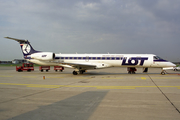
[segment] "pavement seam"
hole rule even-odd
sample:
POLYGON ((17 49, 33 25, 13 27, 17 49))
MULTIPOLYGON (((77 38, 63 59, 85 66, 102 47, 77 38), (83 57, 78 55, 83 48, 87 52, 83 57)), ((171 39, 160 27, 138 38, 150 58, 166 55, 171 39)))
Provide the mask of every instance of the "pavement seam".
POLYGON ((180 111, 173 103, 166 95, 160 88, 153 80, 149 75, 148 75, 151 80, 153 83, 159 90, 170 103, 175 109, 180 115, 180 111))

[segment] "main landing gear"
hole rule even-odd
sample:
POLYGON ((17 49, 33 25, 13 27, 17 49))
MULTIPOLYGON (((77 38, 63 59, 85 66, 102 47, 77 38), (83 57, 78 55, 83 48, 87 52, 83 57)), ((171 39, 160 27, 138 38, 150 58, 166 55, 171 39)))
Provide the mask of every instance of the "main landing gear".
POLYGON ((135 67, 129 67, 127 68, 128 74, 135 74, 135 71, 137 71, 135 67))
POLYGON ((165 75, 167 73, 163 70, 162 69, 161 75, 165 75))
POLYGON ((77 71, 73 71, 73 75, 77 75, 79 73, 77 71))
POLYGON ((84 70, 81 70, 77 71, 73 71, 73 75, 82 74, 86 71, 84 70))

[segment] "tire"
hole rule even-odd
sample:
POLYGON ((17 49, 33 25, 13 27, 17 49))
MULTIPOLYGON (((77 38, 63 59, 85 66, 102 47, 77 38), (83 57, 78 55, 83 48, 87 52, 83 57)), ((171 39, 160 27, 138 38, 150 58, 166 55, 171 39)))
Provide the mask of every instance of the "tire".
POLYGON ((161 75, 165 75, 165 72, 163 71, 162 70, 161 75))
POLYGON ((73 71, 73 75, 77 75, 77 72, 75 71, 73 71))

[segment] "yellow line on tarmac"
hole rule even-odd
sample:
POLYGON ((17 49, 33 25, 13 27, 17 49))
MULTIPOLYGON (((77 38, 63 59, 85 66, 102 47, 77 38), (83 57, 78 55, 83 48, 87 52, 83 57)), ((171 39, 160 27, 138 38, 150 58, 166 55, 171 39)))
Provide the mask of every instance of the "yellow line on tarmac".
POLYGON ((12 76, 5 76, 1 75, 0 77, 14 77, 12 76))
MULTIPOLYGON (((144 88, 155 88, 158 86, 84 86, 68 85, 50 85, 34 84, 25 84, 9 83, 0 83, 0 85, 13 85, 24 86, 29 87, 44 88, 58 88, 62 87, 71 88, 89 88, 104 89, 129 89, 144 88)), ((175 88, 180 89, 180 86, 159 86, 157 87, 168 88, 175 88)))
POLYGON ((36 78, 38 76, 21 76, 24 78, 36 78))
POLYGON ((100 79, 124 79, 121 77, 116 77, 118 78, 113 77, 109 77, 105 78, 103 77, 100 79))
POLYGON ((73 79, 90 79, 90 77, 73 77, 73 79))
POLYGON ((150 77, 153 79, 180 79, 180 77, 150 77))
POLYGON ((11 83, 0 83, 2 85, 30 85, 28 84, 23 84, 11 83))
POLYGON ((95 88, 100 89, 135 89, 135 87, 131 86, 98 86, 95 88))
POLYGON ((47 78, 65 78, 63 77, 44 77, 47 78))
POLYGON ((141 77, 142 80, 146 80, 146 78, 145 77, 141 77))
POLYGON ((2 85, 16 85, 20 86, 33 87, 46 88, 58 88, 63 86, 65 85, 48 85, 34 84, 24 84, 10 83, 0 83, 2 85))
POLYGON ((146 77, 141 77, 142 80, 146 80, 146 77))
POLYGON ((144 80, 148 79, 145 77, 139 77, 141 78, 137 77, 136 79, 140 79, 144 80))
POLYGON ((29 85, 25 87, 31 87, 44 88, 59 88, 65 86, 63 85, 29 85))

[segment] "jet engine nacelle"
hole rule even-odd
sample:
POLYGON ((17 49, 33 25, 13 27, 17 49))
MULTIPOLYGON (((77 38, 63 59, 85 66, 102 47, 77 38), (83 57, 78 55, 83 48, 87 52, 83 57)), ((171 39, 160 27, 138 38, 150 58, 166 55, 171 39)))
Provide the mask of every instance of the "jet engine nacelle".
POLYGON ((55 59, 55 53, 47 52, 39 52, 41 53, 37 53, 31 54, 31 58, 33 59, 42 60, 51 60, 55 59))

